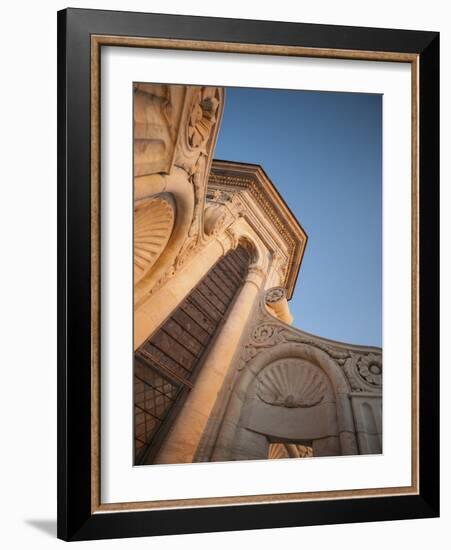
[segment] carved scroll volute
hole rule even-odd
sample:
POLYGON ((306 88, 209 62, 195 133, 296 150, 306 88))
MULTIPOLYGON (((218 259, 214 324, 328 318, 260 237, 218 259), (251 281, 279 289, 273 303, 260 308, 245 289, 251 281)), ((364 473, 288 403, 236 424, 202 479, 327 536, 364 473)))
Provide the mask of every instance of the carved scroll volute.
POLYGON ((287 300, 286 294, 286 290, 282 287, 274 287, 266 291, 265 297, 265 301, 266 305, 271 313, 276 317, 281 320, 289 324, 293 323, 293 317, 290 312, 287 300))
POLYGON ((344 369, 353 391, 361 391, 380 392, 382 389, 382 355, 373 353, 363 354, 351 353, 349 358, 344 365, 344 369))

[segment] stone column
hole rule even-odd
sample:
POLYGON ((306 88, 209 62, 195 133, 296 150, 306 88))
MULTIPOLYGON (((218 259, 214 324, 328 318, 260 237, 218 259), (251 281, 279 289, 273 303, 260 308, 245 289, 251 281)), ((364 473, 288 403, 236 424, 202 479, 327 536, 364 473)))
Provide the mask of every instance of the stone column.
POLYGON ((214 239, 169 280, 170 284, 165 285, 153 294, 143 303, 136 308, 134 315, 134 350, 138 348, 169 315, 180 303, 219 259, 229 251, 234 245, 233 239, 226 234, 220 238, 214 239))
POLYGON ((182 463, 192 462, 203 432, 206 426, 242 335, 248 320, 264 282, 265 276, 264 272, 258 266, 251 266, 244 284, 238 296, 229 313, 227 318, 208 355, 180 413, 174 423, 154 462, 159 464, 182 463))

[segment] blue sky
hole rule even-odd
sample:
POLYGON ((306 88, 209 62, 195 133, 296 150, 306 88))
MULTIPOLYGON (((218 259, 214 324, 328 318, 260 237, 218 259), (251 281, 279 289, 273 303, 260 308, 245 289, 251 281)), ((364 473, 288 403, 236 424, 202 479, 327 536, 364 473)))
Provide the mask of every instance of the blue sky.
POLYGON ((382 336, 382 96, 369 94, 227 88, 224 114, 214 158, 260 164, 310 237, 290 307, 296 327, 321 336, 350 343, 381 346, 382 336))

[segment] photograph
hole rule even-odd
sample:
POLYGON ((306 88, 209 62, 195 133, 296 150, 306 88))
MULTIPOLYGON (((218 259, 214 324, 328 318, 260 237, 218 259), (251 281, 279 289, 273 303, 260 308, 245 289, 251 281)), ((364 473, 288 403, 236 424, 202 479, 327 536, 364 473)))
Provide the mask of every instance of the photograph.
POLYGON ((281 459, 308 459, 383 454, 382 311, 382 181, 383 94, 367 93, 133 82, 133 183, 129 182, 133 205, 133 466, 281 459))
POLYGON ((421 20, 403 30, 368 19, 365 27, 344 19, 336 23, 245 19, 195 15, 67 8, 58 12, 58 378, 58 505, 57 534, 63 541, 203 533, 429 518, 439 516, 439 124, 439 32, 423 30, 421 20))

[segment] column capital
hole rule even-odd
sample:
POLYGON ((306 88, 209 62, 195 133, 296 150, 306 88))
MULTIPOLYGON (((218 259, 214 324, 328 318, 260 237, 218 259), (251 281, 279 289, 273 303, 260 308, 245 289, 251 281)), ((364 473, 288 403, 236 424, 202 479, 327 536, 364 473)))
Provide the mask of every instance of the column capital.
POLYGON ((224 255, 231 250, 237 248, 239 242, 239 238, 235 232, 231 228, 227 228, 224 232, 217 237, 218 242, 220 243, 223 249, 223 253, 224 255))
POLYGON ((263 268, 257 264, 251 264, 248 269, 248 273, 246 279, 245 278, 246 283, 249 282, 255 284, 260 291, 262 284, 266 278, 267 274, 263 268))

